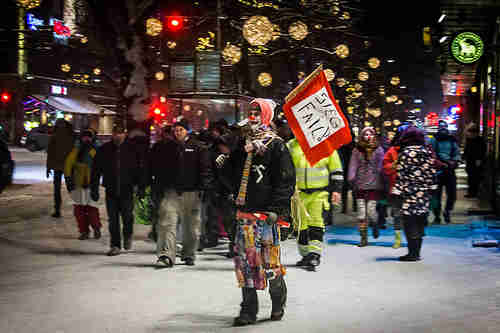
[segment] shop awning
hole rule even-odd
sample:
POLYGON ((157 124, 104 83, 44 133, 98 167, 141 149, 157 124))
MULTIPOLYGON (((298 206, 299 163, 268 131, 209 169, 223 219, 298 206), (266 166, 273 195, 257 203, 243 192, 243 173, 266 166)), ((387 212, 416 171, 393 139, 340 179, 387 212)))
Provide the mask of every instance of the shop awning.
POLYGON ((53 108, 64 112, 78 114, 90 114, 98 115, 102 114, 103 111, 105 115, 112 115, 117 114, 114 112, 99 106, 96 104, 84 99, 63 97, 36 95, 31 95, 31 96, 42 102, 47 104, 53 108))

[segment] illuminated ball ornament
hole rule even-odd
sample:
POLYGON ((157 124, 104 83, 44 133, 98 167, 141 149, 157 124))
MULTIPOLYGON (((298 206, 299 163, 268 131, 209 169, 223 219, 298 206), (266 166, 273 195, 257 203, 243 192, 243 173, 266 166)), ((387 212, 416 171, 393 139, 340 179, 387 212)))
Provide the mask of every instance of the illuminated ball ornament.
POLYGON ((336 16, 334 15, 338 15, 340 11, 340 7, 336 5, 332 6, 330 8, 330 14, 336 16))
POLYGON ((260 85, 264 87, 270 86, 272 83, 272 75, 266 72, 261 72, 263 73, 260 73, 257 79, 260 85))
POLYGON ((273 25, 266 16, 253 16, 246 20, 243 27, 243 36, 251 46, 262 46, 267 44, 273 37, 273 25))
POLYGON ((392 124, 392 122, 388 120, 386 121, 384 121, 384 126, 386 127, 390 127, 392 124))
POLYGON ((306 24, 301 21, 297 21, 297 22, 292 23, 289 27, 288 31, 291 37, 296 40, 302 40, 307 37, 308 33, 308 28, 306 24))
POLYGON ((400 120, 396 119, 393 120, 393 125, 395 126, 399 126, 401 124, 400 120))
POLYGON ((349 114, 353 114, 354 110, 354 107, 353 106, 349 106, 347 107, 347 111, 349 114))
POLYGON ((155 18, 148 18, 146 21, 146 33, 151 36, 158 36, 162 32, 163 26, 162 22, 159 20, 155 18))
POLYGON ((69 72, 71 70, 71 66, 68 64, 62 64, 61 66, 61 70, 64 72, 69 72))
POLYGON ((326 77, 329 82, 335 79, 335 72, 334 74, 333 70, 329 69, 325 69, 324 72, 326 77))
POLYGON ((174 41, 168 41, 167 43, 167 47, 170 49, 174 49, 176 46, 176 42, 174 41))
POLYGON ((225 61, 234 64, 238 63, 241 60, 242 54, 241 48, 237 47, 239 46, 233 45, 228 43, 224 49, 222 55, 225 61))
POLYGON ((156 80, 161 81, 165 79, 165 73, 163 71, 159 71, 155 73, 155 76, 156 80))
POLYGON ((368 66, 373 69, 375 69, 379 67, 380 65, 380 60, 378 58, 374 57, 373 57, 368 60, 368 66))
POLYGON ((40 6, 41 2, 41 0, 17 0, 18 5, 19 5, 29 10, 40 6))
POLYGON ((395 104, 400 105, 404 102, 400 99, 399 98, 395 104))
POLYGON ((392 140, 394 138, 395 134, 395 132, 391 131, 389 131, 388 134, 388 139, 392 140))
POLYGON ((281 34, 280 28, 278 24, 273 24, 272 40, 274 41, 275 40, 279 39, 279 38, 281 34))
POLYGON ((343 12, 342 16, 340 18, 343 20, 350 20, 351 16, 349 12, 343 12))
POLYGON ((342 87, 346 85, 347 83, 346 79, 342 78, 338 78, 336 81, 336 85, 339 87, 342 87))
POLYGON ((101 73, 101 69, 97 67, 93 69, 93 73, 96 75, 100 75, 101 73))
POLYGON ((298 71, 297 77, 300 81, 302 79, 305 77, 305 72, 301 71, 299 73, 298 71))
POLYGON ((85 36, 83 36, 80 40, 80 41, 82 44, 86 44, 88 42, 88 38, 85 36))
POLYGON ((358 83, 357 82, 354 86, 355 91, 359 91, 358 92, 362 90, 363 88, 364 87, 360 84, 358 83))
POLYGON ((365 127, 367 127, 371 126, 371 123, 369 121, 365 121, 364 124, 365 127))
POLYGON ((369 78, 369 74, 366 72, 363 71, 358 74, 358 79, 361 81, 367 81, 369 78))
POLYGON ((344 59, 342 58, 347 58, 349 55, 349 50, 348 46, 344 44, 341 44, 337 46, 335 50, 338 57, 344 59))
POLYGON ((398 76, 394 76, 393 78, 392 76, 390 83, 395 86, 397 86, 400 82, 400 78, 398 76))

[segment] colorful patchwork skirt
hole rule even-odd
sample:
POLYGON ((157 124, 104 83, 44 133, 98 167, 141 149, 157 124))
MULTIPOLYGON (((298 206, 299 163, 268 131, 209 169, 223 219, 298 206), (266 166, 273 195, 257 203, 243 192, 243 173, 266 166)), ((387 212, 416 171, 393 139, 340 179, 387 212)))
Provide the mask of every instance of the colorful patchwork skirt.
POLYGON ((278 224, 268 225, 259 213, 246 213, 238 210, 236 217, 237 226, 235 236, 235 242, 234 249, 236 254, 234 258, 235 272, 239 287, 256 288, 254 289, 262 290, 266 288, 268 279, 272 279, 285 274, 285 268, 281 264, 280 237, 278 224))

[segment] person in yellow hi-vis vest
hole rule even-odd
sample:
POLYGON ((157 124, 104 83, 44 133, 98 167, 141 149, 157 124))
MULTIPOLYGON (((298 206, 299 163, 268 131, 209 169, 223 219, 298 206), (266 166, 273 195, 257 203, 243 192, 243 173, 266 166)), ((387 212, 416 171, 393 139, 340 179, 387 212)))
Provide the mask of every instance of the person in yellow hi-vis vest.
POLYGON ((290 153, 296 170, 296 182, 297 190, 295 203, 298 212, 294 218, 294 224, 298 231, 298 248, 302 259, 296 264, 313 272, 320 263, 325 226, 322 214, 323 209, 330 210, 329 193, 329 189, 332 193, 331 203, 335 205, 340 204, 341 192, 343 181, 343 171, 341 161, 336 150, 328 157, 321 160, 313 166, 309 164, 297 140, 292 138, 287 144, 290 153))

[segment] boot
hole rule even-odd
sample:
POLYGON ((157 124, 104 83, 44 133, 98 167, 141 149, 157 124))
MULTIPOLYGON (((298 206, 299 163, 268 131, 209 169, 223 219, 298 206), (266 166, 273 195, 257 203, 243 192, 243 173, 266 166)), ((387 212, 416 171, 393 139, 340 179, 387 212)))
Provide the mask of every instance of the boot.
POLYGON ((419 261, 420 259, 418 256, 417 250, 418 244, 418 240, 409 238, 407 241, 408 241, 408 249, 409 251, 407 255, 399 257, 399 261, 410 262, 419 261))
POLYGON ((80 240, 85 240, 89 239, 89 232, 82 232, 78 238, 80 240))
POLYGON ((360 230, 361 239, 359 245, 358 243, 358 247, 364 247, 368 245, 367 234, 367 230, 360 230))
POLYGON ((309 257, 307 265, 307 267, 306 267, 308 271, 316 271, 316 267, 318 267, 320 263, 320 254, 315 253, 311 253, 307 256, 309 257))
POLYGON ((400 230, 396 230, 395 233, 395 240, 393 245, 392 248, 397 249, 401 247, 401 232, 400 230))
POLYGON ((419 261, 420 259, 421 261, 421 255, 420 257, 421 250, 423 239, 424 238, 421 238, 417 239, 417 242, 416 255, 419 261))
POLYGON ((380 236, 379 235, 378 225, 376 224, 373 225, 372 234, 374 239, 376 239, 380 236))
POLYGON ((257 293, 255 288, 249 288, 243 287, 242 290, 243 302, 242 300, 241 306, 240 315, 234 319, 233 326, 242 326, 251 325, 256 323, 257 314, 258 310, 258 304, 257 293))
POLYGON ((446 224, 450 224, 451 223, 450 212, 449 210, 445 210, 443 213, 443 217, 446 224))
POLYGON ((302 259, 297 262, 296 265, 298 267, 305 267, 309 265, 309 256, 304 256, 306 257, 302 257, 302 259))
POLYGON ((283 276, 279 276, 274 279, 269 280, 269 292, 271 297, 272 305, 272 309, 271 313, 270 320, 275 321, 280 321, 284 315, 287 297, 287 288, 283 276))

